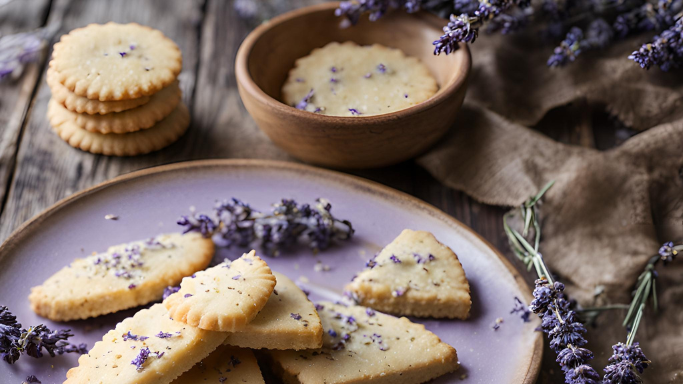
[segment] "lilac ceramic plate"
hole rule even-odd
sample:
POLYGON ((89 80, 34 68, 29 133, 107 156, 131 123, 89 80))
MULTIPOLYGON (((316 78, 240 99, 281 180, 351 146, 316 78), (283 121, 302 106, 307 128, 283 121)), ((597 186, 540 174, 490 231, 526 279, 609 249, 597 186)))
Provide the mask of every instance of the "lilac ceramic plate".
MULTIPOLYGON (((378 184, 338 173, 290 163, 241 160, 215 160, 168 165, 123 176, 67 198, 21 227, 0 248, 0 304, 8 306, 25 326, 41 323, 58 328, 69 327, 76 335, 72 340, 91 346, 119 321, 135 312, 131 310, 90 320, 58 324, 39 318, 30 310, 27 298, 31 287, 40 284, 49 276, 75 258, 106 249, 110 245, 141 239, 164 232, 179 231, 175 221, 193 205, 199 211, 209 211, 217 199, 238 197, 259 209, 267 209, 270 204, 284 197, 309 203, 321 196, 332 201, 334 216, 351 220, 357 230, 353 241, 332 248, 316 256, 303 246, 274 258, 264 257, 271 267, 297 281, 304 281, 313 292, 312 299, 339 294, 342 288, 373 254, 406 228, 430 231, 458 254, 471 285, 473 305, 471 318, 466 321, 413 320, 421 323, 457 349, 461 370, 435 381, 439 383, 533 383, 538 374, 542 349, 542 336, 534 331, 535 323, 523 323, 518 316, 510 314, 515 295, 529 302, 530 292, 511 265, 490 245, 466 226, 426 203, 378 184), (313 270, 317 260, 332 268, 327 272, 313 270), (491 328, 498 317, 505 321, 496 332, 491 328), (107 214, 117 215, 119 220, 104 220, 107 214)), ((24 357, 12 366, 0 361, 0 381, 4 383, 20 383, 30 374, 36 375, 45 384, 62 383, 69 368, 77 364, 77 355, 37 358, 24 357)), ((234 258, 242 254, 240 249, 221 249, 215 258, 234 258)))

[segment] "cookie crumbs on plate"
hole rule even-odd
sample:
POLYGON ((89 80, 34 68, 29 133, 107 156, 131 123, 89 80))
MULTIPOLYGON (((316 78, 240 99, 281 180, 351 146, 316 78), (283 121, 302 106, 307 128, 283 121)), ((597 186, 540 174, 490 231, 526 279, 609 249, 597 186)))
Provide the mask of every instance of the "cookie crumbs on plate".
POLYGON ((115 221, 119 219, 119 216, 111 214, 108 214, 103 217, 107 220, 111 220, 115 221))

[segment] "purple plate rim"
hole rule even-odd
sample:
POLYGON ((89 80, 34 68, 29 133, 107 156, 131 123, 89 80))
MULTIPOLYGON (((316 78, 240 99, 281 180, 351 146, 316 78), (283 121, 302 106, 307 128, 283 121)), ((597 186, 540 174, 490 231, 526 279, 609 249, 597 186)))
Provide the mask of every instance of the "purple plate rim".
MULTIPOLYGON (((0 265, 9 256, 14 248, 39 227, 41 223, 61 210, 83 198, 114 185, 139 179, 152 175, 198 168, 249 168, 284 169, 300 173, 315 174, 319 175, 321 180, 335 181, 339 183, 360 188, 377 195, 406 203, 414 208, 422 211, 452 227, 457 227, 471 234, 483 243, 499 260, 506 268, 516 283, 526 302, 530 302, 533 298, 530 289, 516 268, 488 241, 468 226, 437 208, 415 197, 373 181, 340 172, 297 163, 270 160, 254 159, 212 159, 181 162, 147 168, 121 175, 75 193, 57 202, 21 225, 0 245, 0 265)), ((540 372, 543 350, 543 338, 541 333, 534 332, 533 350, 528 353, 528 363, 522 384, 530 384, 535 383, 540 372)), ((521 366, 520 371, 525 369, 521 366)))

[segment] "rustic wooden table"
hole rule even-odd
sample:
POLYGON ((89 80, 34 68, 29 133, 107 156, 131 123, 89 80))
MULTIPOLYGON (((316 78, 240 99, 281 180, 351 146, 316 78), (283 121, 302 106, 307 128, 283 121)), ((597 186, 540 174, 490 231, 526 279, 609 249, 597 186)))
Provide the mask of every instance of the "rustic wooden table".
MULTIPOLYGON (((198 159, 235 157, 235 146, 248 146, 232 133, 231 127, 241 125, 257 131, 257 127, 240 102, 235 80, 233 62, 239 45, 252 26, 237 16, 232 1, 212 0, 18 0, 0 6, 0 35, 32 30, 40 27, 53 26, 58 29, 55 39, 72 29, 92 23, 117 22, 138 22, 161 30, 178 44, 183 51, 184 67, 180 77, 184 100, 192 112, 193 122, 189 132, 174 145, 153 154, 131 158, 118 158, 93 155, 71 148, 51 132, 45 116, 50 93, 45 78, 47 55, 36 64, 29 65, 20 79, 0 83, 0 242, 21 224, 59 200, 83 189, 125 173, 162 164, 198 159)), ((382 169, 351 172, 408 193, 432 204, 468 225, 505 253, 521 271, 521 264, 510 253, 502 227, 502 215, 506 209, 477 203, 462 193, 444 186, 410 160, 395 166, 382 169)), ((560 141, 608 149, 631 134, 612 123, 604 113, 590 110, 586 105, 573 105, 550 113, 536 128, 560 141)), ((539 383, 563 382, 553 355, 547 348, 539 383)), ((299 7, 319 0, 281 1, 283 10, 299 7)), ((531 285, 531 274, 524 274, 531 285)), ((472 50, 476 62, 476 44, 472 50)))

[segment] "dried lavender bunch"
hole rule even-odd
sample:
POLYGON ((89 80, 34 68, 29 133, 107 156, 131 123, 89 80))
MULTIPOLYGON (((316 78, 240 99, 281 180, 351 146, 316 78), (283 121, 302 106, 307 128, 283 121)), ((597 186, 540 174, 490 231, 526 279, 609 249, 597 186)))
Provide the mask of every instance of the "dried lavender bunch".
POLYGON ((552 67, 563 66, 573 61, 584 51, 606 47, 617 38, 622 38, 630 34, 652 30, 664 31, 652 41, 628 57, 646 69, 656 65, 665 71, 674 68, 679 68, 683 62, 681 35, 683 28, 678 21, 683 11, 683 0, 543 0, 535 13, 528 0, 355 0, 342 2, 336 11, 336 15, 346 17, 342 25, 356 24, 363 13, 369 13, 370 20, 377 20, 390 10, 402 8, 409 12, 424 9, 449 19, 442 36, 433 42, 435 54, 449 54, 457 50, 460 43, 474 43, 482 26, 488 32, 511 33, 525 27, 532 21, 547 27, 541 30, 545 36, 565 36, 546 63, 552 67))
POLYGON ((45 351, 52 357, 66 353, 78 353, 82 354, 87 353, 87 346, 84 344, 75 345, 66 341, 74 335, 68 330, 62 330, 52 331, 43 324, 26 329, 22 328, 21 324, 17 322, 16 317, 9 310, 6 306, 0 306, 0 355, 7 363, 12 364, 18 360, 24 353, 31 357, 38 358, 43 356, 45 351))
POLYGON ((557 354, 557 361, 565 375, 565 381, 569 384, 597 384, 601 378, 597 372, 588 362, 593 358, 593 354, 590 350, 582 348, 587 342, 583 335, 587 331, 574 310, 570 308, 570 303, 564 293, 565 286, 560 282, 554 280, 545 263, 542 256, 538 251, 541 237, 541 230, 538 218, 538 205, 542 197, 554 183, 550 182, 538 194, 532 197, 522 204, 519 210, 524 223, 523 233, 519 233, 508 224, 508 220, 515 214, 510 212, 504 216, 504 228, 513 251, 530 269, 534 267, 538 276, 533 293, 534 298, 528 309, 539 316, 542 320, 540 330, 547 334, 550 341, 550 346, 557 354), (525 239, 532 227, 534 231, 534 247, 525 239))
POLYGON ((329 247, 333 241, 350 239, 354 232, 352 225, 349 221, 335 218, 331 213, 332 205, 326 199, 317 199, 314 205, 304 204, 300 205, 290 199, 284 199, 273 205, 269 213, 258 212, 238 199, 220 201, 215 204, 213 217, 204 214, 183 216, 178 220, 178 224, 185 227, 185 233, 193 231, 201 233, 205 237, 212 237, 217 245, 227 247, 235 245, 244 247, 257 240, 263 250, 272 255, 277 255, 280 250, 291 246, 300 239, 304 239, 314 251, 323 250, 329 247))

